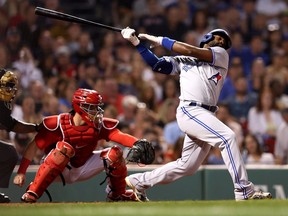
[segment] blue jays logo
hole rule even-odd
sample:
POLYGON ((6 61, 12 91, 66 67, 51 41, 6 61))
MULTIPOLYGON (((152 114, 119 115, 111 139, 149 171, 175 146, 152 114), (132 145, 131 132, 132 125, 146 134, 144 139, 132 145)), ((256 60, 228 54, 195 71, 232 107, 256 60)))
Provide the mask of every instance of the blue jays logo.
POLYGON ((218 73, 214 75, 207 80, 209 80, 213 81, 215 84, 216 86, 218 83, 220 79, 221 81, 222 77, 221 75, 218 71, 218 73))

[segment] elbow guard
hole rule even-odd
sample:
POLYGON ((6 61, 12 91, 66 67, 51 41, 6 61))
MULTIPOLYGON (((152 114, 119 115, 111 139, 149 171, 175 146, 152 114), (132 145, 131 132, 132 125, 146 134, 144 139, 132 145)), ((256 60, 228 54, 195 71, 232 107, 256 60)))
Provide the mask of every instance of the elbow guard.
POLYGON ((160 58, 158 62, 152 67, 153 71, 164 74, 170 74, 172 71, 173 67, 172 62, 168 59, 164 58, 160 58))

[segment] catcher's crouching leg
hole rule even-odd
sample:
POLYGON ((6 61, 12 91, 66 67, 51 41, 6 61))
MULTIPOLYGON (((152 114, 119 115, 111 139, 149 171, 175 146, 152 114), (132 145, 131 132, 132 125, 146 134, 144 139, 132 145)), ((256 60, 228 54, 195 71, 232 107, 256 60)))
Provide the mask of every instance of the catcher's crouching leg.
POLYGON ((126 165, 125 160, 123 157, 123 153, 122 149, 118 146, 117 147, 116 145, 111 148, 104 149, 101 153, 101 155, 100 155, 103 160, 104 165, 105 169, 108 179, 108 185, 106 191, 108 193, 107 197, 107 201, 138 201, 136 197, 136 196, 132 190, 126 190, 126 184, 125 179, 127 175, 127 169, 126 165))
POLYGON ((63 170, 68 163, 70 159, 70 158, 74 156, 75 152, 73 148, 70 144, 63 141, 59 141, 61 142, 58 142, 55 149, 51 150, 49 154, 47 156, 44 161, 40 166, 37 172, 34 180, 29 186, 26 192, 22 197, 21 200, 24 202, 33 203, 31 202, 36 202, 38 198, 40 198, 44 192, 48 187, 63 170))

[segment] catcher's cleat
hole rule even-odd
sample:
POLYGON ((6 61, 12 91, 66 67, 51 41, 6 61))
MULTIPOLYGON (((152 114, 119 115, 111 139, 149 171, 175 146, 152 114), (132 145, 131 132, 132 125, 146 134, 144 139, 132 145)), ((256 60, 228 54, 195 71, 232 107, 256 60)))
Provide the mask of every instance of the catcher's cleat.
POLYGON ((9 197, 6 195, 2 193, 0 193, 0 203, 9 203, 10 201, 9 197))
POLYGON ((272 199, 272 197, 271 193, 267 192, 260 191, 256 191, 248 198, 249 200, 254 199, 272 199))
POLYGON ((21 196, 21 201, 28 203, 35 203, 37 200, 37 196, 33 193, 29 192, 25 192, 27 193, 23 194, 22 198, 21 196))
POLYGON ((128 177, 127 178, 126 176, 125 181, 127 185, 128 186, 132 189, 136 197, 139 202, 148 202, 149 200, 145 192, 146 191, 141 192, 137 190, 135 186, 131 183, 128 177))
POLYGON ((106 200, 108 202, 119 202, 132 201, 136 202, 138 201, 137 197, 134 193, 133 190, 126 190, 125 193, 117 196, 113 196, 113 193, 108 194, 106 200))

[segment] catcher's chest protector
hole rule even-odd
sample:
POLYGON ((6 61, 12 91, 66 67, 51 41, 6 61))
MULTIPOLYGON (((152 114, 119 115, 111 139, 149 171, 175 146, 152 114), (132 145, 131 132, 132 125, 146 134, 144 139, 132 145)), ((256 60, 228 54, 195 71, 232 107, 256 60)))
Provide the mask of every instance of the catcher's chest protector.
POLYGON ((85 148, 91 146, 93 147, 93 149, 96 147, 98 139, 98 133, 96 129, 87 125, 83 126, 76 126, 72 125, 71 120, 71 116, 68 114, 62 114, 60 117, 60 125, 63 136, 63 141, 67 142, 77 150, 78 149, 85 148))
POLYGON ((99 135, 98 131, 94 128, 87 125, 83 126, 76 126, 72 125, 71 121, 71 115, 69 114, 63 114, 61 115, 60 116, 60 127, 62 132, 63 140, 64 141, 70 144, 75 150, 75 156, 70 159, 70 162, 72 166, 76 168, 81 166, 86 163, 86 162, 90 157, 95 149, 98 141, 99 135))

